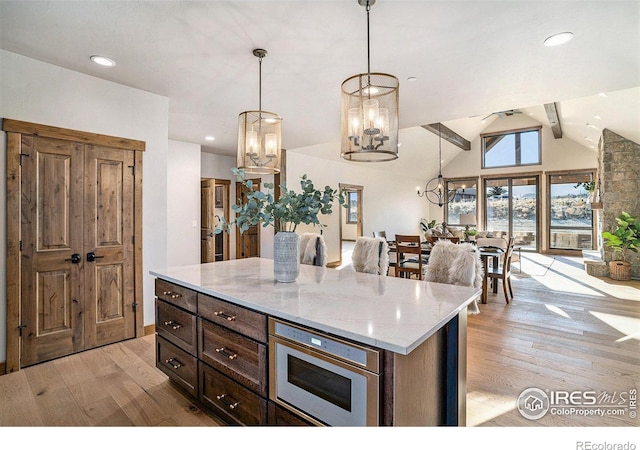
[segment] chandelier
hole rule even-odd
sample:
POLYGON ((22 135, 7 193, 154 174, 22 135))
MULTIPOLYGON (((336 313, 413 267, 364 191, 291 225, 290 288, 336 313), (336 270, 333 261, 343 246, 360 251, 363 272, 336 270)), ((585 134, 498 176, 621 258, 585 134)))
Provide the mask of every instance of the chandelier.
POLYGON ((352 76, 343 82, 341 88, 342 93, 341 114, 341 156, 347 160, 363 162, 374 162, 394 160, 398 158, 398 135, 399 83, 395 76, 383 73, 372 73, 370 67, 370 42, 369 17, 370 7, 375 4, 375 0, 357 0, 360 5, 366 7, 367 17, 367 73, 352 76))
POLYGON ((281 134, 281 125, 282 119, 278 114, 262 110, 261 89, 261 75, 262 59, 267 55, 267 51, 263 49, 253 49, 253 55, 259 58, 259 107, 257 111, 244 111, 239 116, 237 164, 238 169, 244 169, 246 173, 263 174, 275 174, 280 172, 281 134))
POLYGON ((456 193, 456 189, 450 190, 447 189, 441 171, 442 167, 441 146, 442 141, 441 134, 441 123, 438 124, 439 148, 439 172, 437 177, 428 181, 423 192, 420 192, 419 188, 417 189, 417 193, 420 197, 425 196, 428 201, 441 207, 445 204, 450 202, 454 198, 456 193))

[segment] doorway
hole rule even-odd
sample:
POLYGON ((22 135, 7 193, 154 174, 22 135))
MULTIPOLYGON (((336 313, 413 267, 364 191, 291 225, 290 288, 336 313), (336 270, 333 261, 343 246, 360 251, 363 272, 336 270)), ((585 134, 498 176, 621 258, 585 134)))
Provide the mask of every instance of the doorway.
POLYGON ((340 233, 341 255, 340 266, 350 263, 351 252, 358 237, 363 236, 363 191, 364 187, 359 185, 339 184, 339 189, 344 195, 347 208, 340 207, 340 233))
POLYGON ((225 232, 216 234, 215 230, 220 223, 222 218, 227 222, 229 221, 229 200, 230 180, 203 178, 201 181, 201 263, 205 263, 225 260, 229 260, 229 234, 225 232))
MULTIPOLYGON (((236 226, 236 259, 239 259, 260 256, 260 225, 254 225, 242 233, 236 226)), ((249 190, 244 183, 236 182, 236 205, 239 201, 243 205, 246 201, 246 195, 249 190)), ((252 180, 253 191, 260 191, 261 179, 257 178, 252 180)))
POLYGON ((136 172, 141 173, 143 142, 4 119, 3 128, 7 133, 7 207, 8 243, 17 242, 18 246, 9 244, 7 250, 7 371, 11 372, 27 366, 92 348, 143 335, 142 280, 142 228, 141 223, 142 183, 136 172))
POLYGON ((499 237, 511 236, 515 237, 515 244, 525 250, 539 251, 540 245, 540 202, 539 187, 540 175, 527 175, 484 179, 484 216, 485 220, 484 229, 499 237))

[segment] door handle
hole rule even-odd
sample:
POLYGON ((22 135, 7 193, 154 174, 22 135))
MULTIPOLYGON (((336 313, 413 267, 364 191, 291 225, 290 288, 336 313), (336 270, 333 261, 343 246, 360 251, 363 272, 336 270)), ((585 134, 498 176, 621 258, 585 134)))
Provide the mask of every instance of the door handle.
POLYGON ((72 257, 64 260, 64 261, 73 263, 74 264, 79 264, 81 261, 81 256, 79 253, 75 253, 70 256, 72 257))
POLYGON ((86 254, 86 259, 88 262, 92 262, 100 258, 104 258, 104 256, 97 256, 94 252, 90 252, 86 254))

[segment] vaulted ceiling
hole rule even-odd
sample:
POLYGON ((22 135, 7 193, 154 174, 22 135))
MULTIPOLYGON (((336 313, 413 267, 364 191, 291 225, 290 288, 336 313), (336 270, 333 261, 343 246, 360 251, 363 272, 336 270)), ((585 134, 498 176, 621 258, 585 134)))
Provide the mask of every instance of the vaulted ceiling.
MULTIPOLYGON (((209 152, 232 155, 236 147, 238 113, 258 107, 258 62, 251 50, 264 47, 269 53, 262 63, 262 108, 279 113, 283 119, 283 148, 294 148, 340 140, 340 85, 348 76, 367 71, 366 11, 356 0, 172 1, 1 1, 0 6, 0 48, 16 53, 132 87, 169 97, 169 138, 200 144, 209 152), (98 67, 88 59, 96 53, 117 61, 115 68, 98 67), (208 134, 216 137, 212 143, 204 139, 208 134)), ((378 0, 371 9, 371 70, 394 74, 400 81, 400 126, 405 129, 442 121, 470 141, 485 127, 481 119, 494 112, 516 108, 548 125, 543 104, 556 103, 564 135, 589 148, 604 126, 640 143, 640 3, 636 1, 440 1, 378 0), (573 31, 575 38, 561 47, 544 47, 544 38, 561 31, 573 31)))

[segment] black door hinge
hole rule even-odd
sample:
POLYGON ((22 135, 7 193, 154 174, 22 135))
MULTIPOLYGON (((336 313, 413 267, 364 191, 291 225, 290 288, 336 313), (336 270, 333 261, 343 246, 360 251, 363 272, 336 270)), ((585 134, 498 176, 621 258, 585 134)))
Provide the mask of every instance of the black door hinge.
POLYGON ((21 239, 19 242, 19 249, 22 253, 23 249, 23 242, 21 239))
POLYGON ((137 311, 137 308, 138 304, 139 303, 136 302, 132 303, 132 307, 133 311, 137 311))
POLYGON ((25 328, 27 328, 27 325, 21 325, 17 327, 19 330, 19 336, 22 337, 22 330, 25 328))
POLYGON ((30 155, 31 154, 21 153, 19 154, 20 160, 20 166, 22 165, 23 157, 29 157, 30 155))
POLYGON ((135 178, 136 172, 136 167, 133 165, 129 165, 131 166, 127 166, 132 169, 132 173, 135 178))

